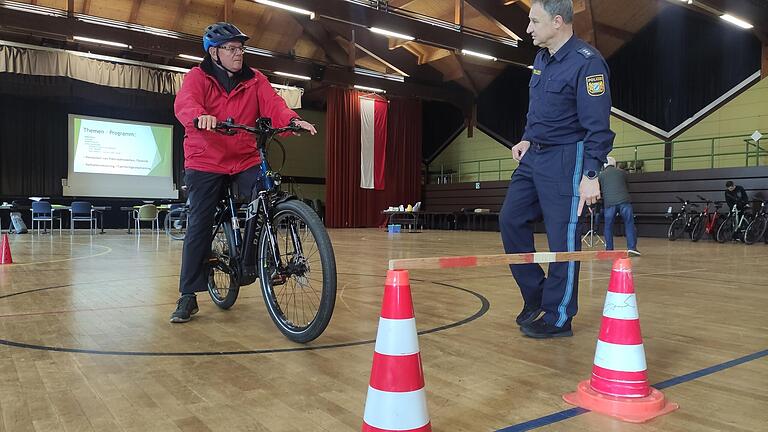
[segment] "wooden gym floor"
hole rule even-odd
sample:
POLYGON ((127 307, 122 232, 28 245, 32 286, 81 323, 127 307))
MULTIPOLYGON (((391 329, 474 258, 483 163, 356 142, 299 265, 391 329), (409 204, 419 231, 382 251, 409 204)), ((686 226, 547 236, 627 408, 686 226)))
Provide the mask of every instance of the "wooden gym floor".
MULTIPOLYGON (((244 288, 236 305, 229 311, 218 310, 206 295, 198 296, 201 311, 191 323, 171 325, 168 321, 177 297, 181 242, 145 232, 140 237, 115 230, 104 235, 34 234, 11 236, 14 264, 0 266, 0 431, 360 431, 387 262, 391 258, 502 253, 498 233, 442 231, 394 234, 372 229, 331 231, 338 263, 339 287, 335 314, 325 334, 307 347, 284 340, 267 315, 257 284, 244 288)), ((555 340, 533 340, 523 337, 513 321, 523 304, 507 267, 410 272, 432 426, 435 431, 523 431, 534 427, 547 431, 768 431, 768 284, 766 268, 768 245, 722 244, 642 238, 638 244, 644 256, 632 260, 650 379, 681 409, 643 425, 625 424, 594 413, 575 414, 560 397, 590 375, 611 262, 583 262, 580 279, 580 312, 574 323, 575 337, 555 340)), ((544 236, 537 238, 545 251, 544 236)))

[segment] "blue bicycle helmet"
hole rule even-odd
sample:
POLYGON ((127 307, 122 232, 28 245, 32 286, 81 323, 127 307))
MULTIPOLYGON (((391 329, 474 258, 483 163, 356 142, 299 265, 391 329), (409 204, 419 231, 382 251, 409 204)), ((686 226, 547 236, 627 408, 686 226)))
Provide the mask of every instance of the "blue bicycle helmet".
POLYGON ((207 27, 203 35, 203 46, 205 51, 207 52, 209 47, 216 47, 221 45, 226 42, 233 40, 238 40, 244 43, 249 39, 249 37, 232 24, 224 22, 218 22, 207 27))

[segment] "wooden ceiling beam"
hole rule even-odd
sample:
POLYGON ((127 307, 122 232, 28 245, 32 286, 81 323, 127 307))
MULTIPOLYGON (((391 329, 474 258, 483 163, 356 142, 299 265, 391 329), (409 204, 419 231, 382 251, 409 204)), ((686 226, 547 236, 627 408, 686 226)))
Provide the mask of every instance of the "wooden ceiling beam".
POLYGON ((183 0, 179 7, 177 9, 171 24, 170 30, 178 31, 181 22, 188 10, 191 4, 191 0, 183 0))
POLYGON ((142 0, 133 0, 128 22, 132 23, 136 23, 137 17, 138 19, 138 15, 142 2, 142 0))
MULTIPOLYGON (((501 41, 468 32, 458 32, 452 29, 434 25, 418 20, 392 10, 386 12, 343 0, 292 0, 291 5, 313 11, 321 22, 335 21, 358 27, 367 28, 375 26, 412 35, 421 43, 449 49, 459 49, 464 48, 482 52, 488 52, 500 59, 523 65, 529 65, 535 54, 533 47, 524 44, 520 47, 515 47, 501 41)), ((479 2, 495 5, 504 16, 518 17, 524 22, 523 29, 527 26, 527 18, 523 12, 512 8, 503 8, 498 0, 464 0, 470 2, 479 2), (514 14, 520 12, 519 16, 514 14)), ((512 28, 519 27, 504 19, 498 20, 512 28)))
POLYGON ((523 36, 526 35, 526 31, 529 21, 527 14, 520 8, 506 8, 502 3, 497 0, 464 0, 469 4, 506 34, 510 37, 516 40, 522 40, 523 36))
POLYGON ((222 7, 219 14, 219 21, 229 22, 233 18, 234 10, 235 0, 224 0, 222 7))
MULTIPOLYGON (((44 34, 50 39, 65 41, 73 34, 87 34, 98 35, 106 40, 117 40, 129 44, 133 47, 130 51, 131 56, 150 56, 154 59, 162 57, 175 59, 178 53, 195 52, 201 48, 198 40, 164 38, 162 44, 158 44, 157 36, 122 28, 104 26, 78 20, 26 13, 22 11, 5 9, 0 16, 0 26, 10 28, 18 28, 19 23, 24 23, 24 30, 30 34, 44 34)), ((473 98, 470 93, 458 87, 434 81, 430 83, 407 79, 404 83, 376 77, 357 74, 349 68, 276 54, 271 57, 247 54, 249 65, 270 71, 289 70, 302 75, 313 76, 317 68, 324 67, 323 84, 347 86, 357 84, 381 88, 394 95, 416 97, 431 100, 440 100, 453 104, 466 112, 470 111, 473 98)), ((102 50, 94 47, 95 52, 115 54, 113 49, 102 50)))
MULTIPOLYGON (((369 31, 358 28, 355 32, 355 42, 356 46, 364 47, 369 54, 378 59, 383 63, 387 65, 392 65, 395 69, 400 70, 412 78, 424 81, 438 81, 442 78, 438 72, 426 66, 422 67, 414 63, 413 55, 406 49, 389 49, 389 38, 381 35, 374 34, 369 31)), ((349 44, 350 30, 344 24, 335 22, 324 21, 322 25, 331 35, 343 38, 349 44)))
POLYGON ((328 58, 332 63, 341 64, 345 64, 347 61, 346 57, 347 55, 336 42, 332 40, 330 35, 326 29, 321 24, 316 21, 300 19, 296 19, 296 22, 301 25, 304 31, 304 35, 311 41, 322 48, 328 58))

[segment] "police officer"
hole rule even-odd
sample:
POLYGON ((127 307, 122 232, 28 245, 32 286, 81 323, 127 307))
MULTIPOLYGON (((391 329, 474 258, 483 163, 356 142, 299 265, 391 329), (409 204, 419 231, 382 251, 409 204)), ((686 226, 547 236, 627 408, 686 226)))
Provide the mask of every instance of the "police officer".
MULTIPOLYGON (((522 140, 512 148, 513 157, 520 162, 512 177, 500 215, 502 242, 507 253, 535 252, 532 222, 543 218, 550 251, 580 251, 578 219, 585 204, 594 204, 600 197, 598 173, 611 149, 615 134, 608 129, 611 103, 607 65, 596 49, 573 35, 573 4, 571 0, 532 0, 527 31, 540 49, 535 58, 530 83, 527 123, 522 140)), ((538 264, 511 265, 511 271, 520 288, 525 304, 516 321, 526 336, 537 338, 572 336, 571 321, 577 312, 578 262, 550 263, 547 276, 538 264)))

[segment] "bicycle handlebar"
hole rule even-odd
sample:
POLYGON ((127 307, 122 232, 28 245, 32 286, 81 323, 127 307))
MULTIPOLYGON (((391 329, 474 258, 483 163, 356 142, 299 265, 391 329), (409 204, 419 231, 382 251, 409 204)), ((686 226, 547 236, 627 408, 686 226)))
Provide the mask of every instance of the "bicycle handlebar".
MULTIPOLYGON (((219 121, 214 128, 217 132, 227 135, 234 135, 236 130, 242 130, 256 135, 269 137, 286 132, 300 132, 306 130, 301 127, 292 123, 285 127, 279 128, 273 128, 271 124, 271 119, 266 117, 257 119, 255 127, 235 123, 233 118, 229 118, 224 121, 219 121)), ((195 128, 199 130, 199 118, 194 118, 193 123, 195 128)))

